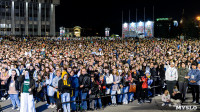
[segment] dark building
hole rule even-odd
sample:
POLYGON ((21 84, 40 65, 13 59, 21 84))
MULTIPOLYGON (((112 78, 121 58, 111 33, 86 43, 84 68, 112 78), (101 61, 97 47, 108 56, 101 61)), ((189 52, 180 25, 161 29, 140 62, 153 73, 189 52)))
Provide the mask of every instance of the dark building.
POLYGON ((155 37, 160 38, 173 38, 177 36, 178 36, 178 31, 177 33, 178 29, 178 21, 174 20, 171 18, 157 18, 155 22, 155 30, 154 28, 155 32, 155 37))
POLYGON ((55 6, 59 5, 60 4, 60 0, 0 0, 0 35, 4 35, 9 36, 9 35, 18 36, 55 36, 55 6))

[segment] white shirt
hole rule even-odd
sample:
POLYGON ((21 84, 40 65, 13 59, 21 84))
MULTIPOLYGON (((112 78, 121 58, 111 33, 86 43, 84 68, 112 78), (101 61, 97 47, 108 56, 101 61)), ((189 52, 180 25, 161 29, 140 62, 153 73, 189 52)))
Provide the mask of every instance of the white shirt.
POLYGON ((106 84, 112 84, 113 82, 113 75, 111 74, 109 75, 105 75, 106 80, 106 84))
POLYGON ((176 80, 177 82, 178 78, 178 72, 176 68, 175 67, 171 68, 173 67, 169 67, 166 71, 165 76, 165 80, 170 81, 175 81, 176 80))

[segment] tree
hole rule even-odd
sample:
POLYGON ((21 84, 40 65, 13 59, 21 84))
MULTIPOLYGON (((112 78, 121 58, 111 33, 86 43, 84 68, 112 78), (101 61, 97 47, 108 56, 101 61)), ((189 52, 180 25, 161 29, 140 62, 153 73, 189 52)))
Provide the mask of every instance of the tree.
POLYGON ((182 31, 184 36, 186 36, 186 38, 198 38, 199 36, 199 30, 197 26, 198 26, 195 21, 196 20, 185 20, 183 24, 183 31, 182 31))

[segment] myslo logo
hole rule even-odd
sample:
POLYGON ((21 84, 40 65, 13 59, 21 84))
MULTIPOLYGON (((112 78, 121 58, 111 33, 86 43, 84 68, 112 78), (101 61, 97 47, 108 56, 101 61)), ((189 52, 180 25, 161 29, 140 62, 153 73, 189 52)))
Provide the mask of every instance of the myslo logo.
POLYGON ((197 106, 176 106, 176 110, 197 110, 197 106))

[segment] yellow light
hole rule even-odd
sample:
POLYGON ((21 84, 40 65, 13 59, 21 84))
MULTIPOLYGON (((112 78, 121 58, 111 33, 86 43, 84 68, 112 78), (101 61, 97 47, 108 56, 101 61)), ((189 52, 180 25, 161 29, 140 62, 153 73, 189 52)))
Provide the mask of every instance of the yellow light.
POLYGON ((199 22, 200 20, 200 16, 197 16, 196 18, 199 22))

